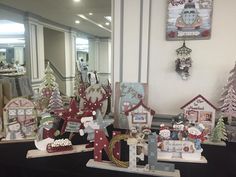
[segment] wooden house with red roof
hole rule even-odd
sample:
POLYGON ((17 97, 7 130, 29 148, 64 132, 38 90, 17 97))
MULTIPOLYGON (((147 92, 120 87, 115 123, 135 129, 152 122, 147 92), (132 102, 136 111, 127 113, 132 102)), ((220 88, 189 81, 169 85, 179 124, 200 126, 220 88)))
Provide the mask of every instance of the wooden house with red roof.
POLYGON ((209 132, 214 128, 215 124, 215 117, 217 109, 217 108, 204 97, 201 95, 199 95, 195 97, 183 106, 181 108, 184 112, 189 123, 197 123, 195 122, 201 123, 205 126, 206 130, 209 130, 209 132))
POLYGON ((143 128, 151 128, 152 120, 155 113, 155 111, 143 104, 142 99, 137 105, 126 111, 125 110, 125 115, 126 115, 128 120, 129 128, 130 130, 133 127, 142 129, 143 128))

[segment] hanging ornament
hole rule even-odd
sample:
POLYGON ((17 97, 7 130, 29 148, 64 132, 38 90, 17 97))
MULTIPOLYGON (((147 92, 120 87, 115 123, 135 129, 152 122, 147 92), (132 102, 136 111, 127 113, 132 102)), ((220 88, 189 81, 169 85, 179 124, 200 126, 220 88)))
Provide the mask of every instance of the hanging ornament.
POLYGON ((177 55, 177 59, 175 61, 175 69, 177 73, 181 76, 183 80, 187 80, 190 75, 189 72, 189 70, 192 65, 192 61, 190 53, 193 51, 190 48, 186 47, 185 42, 186 41, 184 41, 182 46, 176 50, 177 55))

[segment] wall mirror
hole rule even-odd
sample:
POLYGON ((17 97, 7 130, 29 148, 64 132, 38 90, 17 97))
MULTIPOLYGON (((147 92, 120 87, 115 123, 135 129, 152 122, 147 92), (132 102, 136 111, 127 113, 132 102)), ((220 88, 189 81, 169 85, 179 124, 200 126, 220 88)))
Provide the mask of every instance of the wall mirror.
MULTIPOLYGON (((75 61, 71 66, 75 67, 75 62, 79 67, 80 65, 86 66, 88 71, 97 71, 99 77, 102 82, 111 78, 111 0, 70 0, 66 1, 62 0, 42 0, 38 1, 26 0, 1 0, 0 4, 0 8, 5 9, 5 13, 1 12, 4 16, 12 17, 15 15, 9 15, 9 11, 18 14, 14 16, 23 16, 22 21, 23 25, 30 18, 36 19, 34 22, 43 26, 43 30, 39 31, 36 26, 32 27, 35 28, 34 33, 42 33, 42 40, 37 44, 44 45, 42 46, 36 45, 37 47, 33 54, 39 55, 37 52, 43 51, 42 58, 44 57, 45 63, 50 62, 60 86, 63 93, 67 94, 68 92, 66 88, 69 84, 64 82, 73 81, 73 74, 68 73, 68 66, 65 66, 65 60, 67 63, 67 57, 63 57, 67 51, 61 50, 61 47, 67 45, 68 41, 68 34, 71 32, 75 33, 76 37, 74 41, 74 45, 68 47, 75 49, 75 61), (64 29, 70 32, 65 35, 64 29)), ((38 72, 29 68, 31 73, 33 72, 34 77, 38 77, 38 72)), ((15 57, 11 57, 10 62, 15 61, 15 57)), ((34 40, 41 40, 38 35, 34 40)), ((39 78, 32 82, 39 83, 39 78)), ((26 25, 26 38, 27 36, 27 29, 26 25)), ((21 61, 22 65, 25 62, 21 61)), ((32 60, 30 67, 33 63, 32 60)), ((79 70, 86 68, 84 67, 79 70)))
POLYGON ((1 9, 0 16, 0 66, 1 74, 9 73, 14 72, 18 69, 21 68, 25 68, 25 37, 25 30, 23 18, 21 15, 17 14, 17 15, 8 11, 1 9))

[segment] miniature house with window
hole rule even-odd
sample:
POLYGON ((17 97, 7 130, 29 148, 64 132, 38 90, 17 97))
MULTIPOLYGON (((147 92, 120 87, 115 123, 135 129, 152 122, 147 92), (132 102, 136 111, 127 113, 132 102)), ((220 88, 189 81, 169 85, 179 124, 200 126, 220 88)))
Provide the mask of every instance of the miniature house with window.
POLYGON ((155 113, 155 111, 149 108, 143 104, 142 99, 137 105, 126 111, 125 110, 125 115, 127 116, 129 127, 129 129, 134 128, 138 129, 147 128, 151 128, 151 125, 153 117, 155 113))
POLYGON ((180 108, 183 109, 183 110, 187 120, 190 122, 188 123, 202 123, 205 127, 207 132, 210 132, 214 128, 215 122, 215 116, 217 108, 212 104, 204 97, 202 95, 198 95, 183 106, 180 108))
POLYGON ((15 98, 10 101, 4 108, 4 128, 5 132, 6 140, 14 140, 27 139, 31 139, 35 138, 35 131, 37 127, 37 119, 35 111, 33 102, 27 99, 23 98, 15 98))

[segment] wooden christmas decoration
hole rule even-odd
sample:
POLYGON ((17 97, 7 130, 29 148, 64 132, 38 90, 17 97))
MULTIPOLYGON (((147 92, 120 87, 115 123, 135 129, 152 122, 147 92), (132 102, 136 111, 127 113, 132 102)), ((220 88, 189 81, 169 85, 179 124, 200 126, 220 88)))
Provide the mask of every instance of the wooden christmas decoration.
POLYGON ((155 176, 180 176, 179 171, 174 169, 174 164, 170 164, 157 162, 157 136, 150 136, 148 143, 148 152, 149 164, 145 165, 146 166, 137 165, 137 158, 144 161, 144 153, 137 154, 137 146, 142 147, 143 145, 141 139, 133 137, 127 134, 120 134, 113 137, 109 143, 105 136, 104 132, 100 130, 100 131, 96 130, 95 134, 96 138, 94 139, 98 139, 101 141, 95 141, 94 152, 97 151, 94 155, 94 159, 90 159, 86 166, 96 168, 126 172, 131 173, 143 174, 155 176), (122 161, 114 155, 117 155, 114 151, 114 146, 122 140, 126 140, 129 147, 129 161, 122 161), (108 150, 109 154, 108 155, 111 162, 103 161, 101 159, 102 148, 107 148, 108 144, 109 146, 108 150), (103 136, 99 135, 100 132, 103 136), (96 148, 101 147, 98 149, 96 148), (111 164, 116 164, 114 165, 111 164))
POLYGON ((71 141, 68 139, 60 139, 53 141, 54 142, 48 144, 47 147, 47 152, 51 153, 65 151, 69 151, 73 150, 73 147, 71 141))
POLYGON ((224 98, 221 99, 223 102, 220 108, 221 111, 224 116, 228 117, 228 122, 231 126, 232 122, 232 119, 235 118, 236 118, 236 95, 233 85, 230 85, 229 89, 228 89, 227 93, 224 98))
POLYGON ((233 69, 229 72, 229 76, 227 84, 224 86, 223 91, 221 95, 220 102, 220 107, 221 111, 224 116, 228 117, 228 123, 231 125, 236 125, 236 108, 235 110, 236 97, 235 93, 236 89, 236 63, 235 61, 235 65, 233 69))
POLYGON ((35 131, 37 128, 37 118, 33 102, 27 99, 23 98, 17 98, 10 100, 10 101, 4 108, 4 123, 5 139, 8 140, 17 140, 34 139, 35 135, 35 131))
POLYGON ((43 81, 41 85, 40 86, 40 94, 41 98, 45 98, 49 100, 55 87, 59 88, 58 87, 58 84, 56 83, 56 79, 54 75, 52 74, 54 73, 50 66, 50 64, 48 61, 47 66, 45 70, 45 74, 42 80, 43 81))
POLYGON ((163 171, 174 172, 175 170, 175 165, 173 164, 165 163, 161 162, 157 162, 157 135, 155 134, 150 134, 148 137, 148 158, 149 170, 156 170, 163 171))
POLYGON ((125 129, 129 129, 128 124, 129 126, 127 117, 125 114, 125 112, 135 106, 140 103, 141 99, 144 102, 142 103, 147 104, 148 97, 147 95, 148 89, 148 85, 144 83, 121 83, 117 82, 115 86, 115 102, 114 119, 115 119, 114 123, 114 127, 119 128, 125 129))
POLYGON ((94 84, 96 85, 92 85, 86 89, 85 87, 81 87, 79 90, 79 95, 81 99, 80 101, 80 105, 81 109, 85 109, 95 111, 98 109, 102 110, 101 111, 102 116, 105 116, 107 108, 108 100, 108 99, 111 95, 111 89, 110 84, 109 84, 105 86, 98 84, 94 84))
MULTIPOLYGON (((96 130, 95 131, 94 148, 94 160, 97 161, 101 162, 102 160, 102 150, 104 149, 107 155, 109 155, 109 142, 103 130, 98 129, 96 130)), ((120 159, 120 143, 115 143, 113 147, 112 145, 112 153, 114 154, 115 158, 120 159)), ((113 131, 112 133, 113 137, 114 137, 121 134, 120 133, 119 131, 113 131)))
POLYGON ((221 116, 218 121, 215 128, 213 129, 212 134, 210 140, 213 142, 219 142, 227 140, 227 135, 226 128, 224 122, 223 117, 221 116))
POLYGON ((155 111, 149 108, 145 105, 144 104, 142 100, 138 103, 138 104, 133 107, 132 108, 125 111, 125 115, 127 116, 128 121, 129 129, 131 129, 131 127, 135 127, 137 129, 142 130, 143 127, 150 128, 151 128, 152 119, 155 113, 155 111))
POLYGON ((164 138, 158 138, 158 159, 164 161, 169 161, 186 162, 207 163, 206 159, 202 156, 201 155, 201 154, 203 150, 201 147, 201 143, 204 142, 205 138, 205 127, 201 124, 195 124, 195 126, 191 126, 185 127, 180 126, 180 130, 181 136, 175 136, 171 135, 176 133, 176 126, 172 129, 168 130, 166 129, 160 130, 160 134, 162 133, 163 134, 159 136, 166 137, 164 138), (184 135, 188 135, 184 137, 183 138, 184 135))
POLYGON ((186 117, 187 121, 189 121, 189 123, 201 123, 205 126, 206 130, 205 130, 208 134, 211 132, 215 125, 215 116, 217 108, 204 97, 201 95, 199 95, 195 97, 183 106, 180 108, 184 110, 183 111, 186 117))
POLYGON ((39 125, 37 131, 37 133, 36 140, 40 141, 47 138, 54 138, 54 132, 57 130, 52 130, 53 127, 54 117, 53 117, 48 113, 43 113, 41 116, 41 121, 40 119, 39 125))
POLYGON ((76 67, 75 69, 75 73, 74 88, 74 93, 77 98, 80 98, 79 92, 80 88, 85 89, 89 87, 90 86, 88 82, 86 81, 88 80, 83 80, 82 74, 78 67, 77 63, 75 66, 76 67))
POLYGON ((48 109, 49 112, 54 112, 54 110, 56 110, 63 109, 63 105, 62 98, 60 94, 59 88, 55 87, 52 92, 49 102, 48 109))
POLYGON ((176 72, 180 75, 183 80, 187 80, 190 75, 189 71, 190 67, 191 69, 192 63, 191 55, 190 55, 192 51, 190 48, 186 47, 185 42, 184 40, 182 47, 178 48, 176 51, 177 55, 177 59, 175 61, 175 68, 176 72))
MULTIPOLYGON (((70 102, 69 108, 67 109, 63 112, 59 112, 58 116, 60 116, 64 121, 61 131, 61 135, 62 134, 66 132, 70 132, 72 133, 76 132, 79 132, 79 129, 81 124, 80 122, 81 116, 78 115, 79 111, 80 112, 78 107, 77 104, 76 100, 73 97, 70 102)), ((57 112, 56 113, 57 115, 57 112)))

